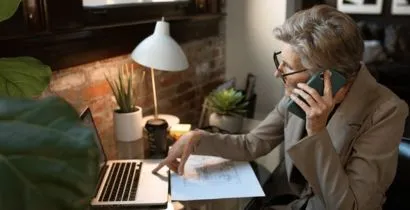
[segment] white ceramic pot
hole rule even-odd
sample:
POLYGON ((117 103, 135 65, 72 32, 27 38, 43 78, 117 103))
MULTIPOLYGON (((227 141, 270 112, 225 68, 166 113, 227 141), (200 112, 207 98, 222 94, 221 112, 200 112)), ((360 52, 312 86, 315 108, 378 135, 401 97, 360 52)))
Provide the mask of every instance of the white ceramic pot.
POLYGON ((142 117, 142 108, 137 106, 137 111, 130 113, 118 113, 114 111, 114 130, 115 136, 118 141, 124 141, 126 142, 135 141, 142 138, 143 134, 142 125, 143 122, 142 117))
POLYGON ((239 133, 241 130, 242 129, 243 117, 239 116, 221 115, 220 115, 216 113, 212 113, 210 116, 209 121, 209 125, 218 127, 219 128, 228 131, 232 133, 239 133))

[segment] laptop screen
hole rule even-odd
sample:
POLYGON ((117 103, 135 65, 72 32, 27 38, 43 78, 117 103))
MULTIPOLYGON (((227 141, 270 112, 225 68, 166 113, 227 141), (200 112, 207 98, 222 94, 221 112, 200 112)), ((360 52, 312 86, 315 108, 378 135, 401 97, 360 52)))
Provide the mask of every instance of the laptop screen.
POLYGON ((90 127, 93 131, 94 135, 94 140, 98 146, 100 153, 100 159, 99 163, 100 169, 105 165, 106 159, 105 153, 102 145, 101 142, 96 126, 92 116, 92 114, 89 108, 87 108, 80 116, 82 120, 85 125, 90 127))

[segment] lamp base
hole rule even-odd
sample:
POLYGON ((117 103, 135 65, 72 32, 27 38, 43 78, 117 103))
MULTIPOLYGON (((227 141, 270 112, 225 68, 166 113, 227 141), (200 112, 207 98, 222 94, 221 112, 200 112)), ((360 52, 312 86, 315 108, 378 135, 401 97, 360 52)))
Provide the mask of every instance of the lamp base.
MULTIPOLYGON (((168 128, 169 128, 173 125, 178 124, 180 123, 180 119, 176 116, 167 114, 158 114, 158 118, 166 120, 168 124, 168 128)), ((142 120, 142 125, 145 126, 146 122, 151 119, 154 119, 154 115, 148 115, 150 116, 145 116, 142 120)))

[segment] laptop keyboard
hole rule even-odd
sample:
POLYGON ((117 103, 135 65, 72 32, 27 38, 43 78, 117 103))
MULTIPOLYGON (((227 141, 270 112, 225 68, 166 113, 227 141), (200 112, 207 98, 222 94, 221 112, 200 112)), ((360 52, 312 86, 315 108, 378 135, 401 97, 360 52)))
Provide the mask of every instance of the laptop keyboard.
POLYGON ((136 199, 136 193, 140 174, 141 168, 141 163, 133 162, 128 163, 113 163, 109 174, 106 182, 104 186, 100 197, 99 198, 99 202, 122 201, 132 201, 136 199))

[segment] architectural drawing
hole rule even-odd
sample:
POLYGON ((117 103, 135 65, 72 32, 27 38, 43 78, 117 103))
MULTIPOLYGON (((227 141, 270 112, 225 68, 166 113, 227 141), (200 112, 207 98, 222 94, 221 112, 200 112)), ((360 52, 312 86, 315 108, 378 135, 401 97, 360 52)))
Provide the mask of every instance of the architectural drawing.
POLYGON ((230 198, 253 197, 264 196, 264 193, 249 163, 240 161, 234 161, 212 156, 190 155, 185 165, 184 175, 182 176, 175 173, 171 173, 171 189, 172 199, 181 201, 194 200, 204 200, 226 198, 230 198))
POLYGON ((199 184, 203 183, 212 184, 241 184, 240 177, 235 167, 235 162, 226 160, 221 161, 220 159, 212 159, 208 158, 201 156, 203 157, 194 158, 190 159, 192 170, 189 171, 192 172, 185 175, 185 182, 191 182, 194 180, 199 184))

